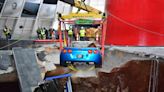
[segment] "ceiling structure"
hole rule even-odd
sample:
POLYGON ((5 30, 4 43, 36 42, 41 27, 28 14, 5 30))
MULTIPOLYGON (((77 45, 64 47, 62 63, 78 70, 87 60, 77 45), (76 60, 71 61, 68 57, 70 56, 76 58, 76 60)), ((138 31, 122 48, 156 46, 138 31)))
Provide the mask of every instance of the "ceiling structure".
MULTIPOLYGON (((52 27, 56 29, 56 31, 58 27, 57 26, 58 22, 57 17, 57 12, 59 12, 63 14, 68 14, 71 12, 75 12, 76 10, 76 8, 70 6, 72 5, 69 5, 73 3, 73 0, 32 0, 0 0, 0 23, 0 35, 1 37, 5 37, 2 31, 5 25, 12 29, 12 38, 15 39, 35 39, 36 35, 37 35, 36 32, 37 28, 41 27, 50 28, 52 27)), ((105 7, 105 0, 85 0, 86 4, 87 4, 102 11, 104 11, 105 7)))

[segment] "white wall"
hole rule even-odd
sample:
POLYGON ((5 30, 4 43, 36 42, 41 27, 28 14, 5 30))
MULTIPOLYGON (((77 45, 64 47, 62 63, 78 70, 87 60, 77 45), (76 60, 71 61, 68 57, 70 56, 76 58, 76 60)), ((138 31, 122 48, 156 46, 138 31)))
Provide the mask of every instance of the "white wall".
MULTIPOLYGON (((15 38, 19 37, 22 33, 25 34, 26 37, 24 39, 32 37, 36 35, 36 29, 40 26, 46 27, 49 28, 53 26, 53 28, 58 29, 58 25, 57 14, 55 13, 59 12, 66 15, 73 11, 77 11, 78 10, 74 8, 70 6, 70 5, 63 2, 58 1, 58 4, 56 5, 50 5, 50 7, 49 8, 48 4, 43 4, 43 0, 6 0, 6 3, 5 1, 3 9, 0 15, 0 36, 2 36, 2 29, 3 29, 5 24, 10 27, 15 31, 15 38), (40 6, 38 14, 36 18, 31 18, 21 17, 21 15, 24 5, 25 1, 28 2, 36 3, 40 3, 40 6), (13 6, 16 1, 17 4, 16 9, 13 10, 12 6, 13 6), (48 13, 46 15, 47 10, 51 7, 52 7, 49 12, 53 13, 52 14, 48 13), (23 25, 24 27, 24 29, 19 29, 20 25, 23 25), (30 35, 31 33, 31 37, 30 35), (56 22, 53 22, 54 21, 56 22), (27 34, 29 35, 26 35, 27 34)), ((104 12, 105 4, 105 0, 86 0, 85 2, 91 6, 104 12)))

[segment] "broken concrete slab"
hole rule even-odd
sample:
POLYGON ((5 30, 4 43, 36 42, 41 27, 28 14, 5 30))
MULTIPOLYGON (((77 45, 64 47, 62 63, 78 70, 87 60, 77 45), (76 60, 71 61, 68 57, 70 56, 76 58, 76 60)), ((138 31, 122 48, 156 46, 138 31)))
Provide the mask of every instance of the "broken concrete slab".
POLYGON ((6 39, 0 39, 0 50, 10 50, 14 47, 24 47, 24 48, 28 47, 32 47, 33 43, 34 44, 32 40, 19 40, 21 39, 15 40, 11 40, 7 41, 6 39), (10 46, 7 46, 8 45, 10 46))
MULTIPOLYGON (((77 77, 72 79, 73 87, 73 92, 153 92, 151 91, 150 91, 152 86, 149 81, 150 81, 150 73, 152 62, 154 60, 130 60, 132 61, 128 61, 124 64, 119 67, 116 67, 112 69, 113 70, 108 73, 104 72, 100 72, 99 71, 97 79, 96 77, 91 77, 83 78, 77 77), (150 89, 149 87, 150 85, 150 89)), ((158 72, 159 76, 156 78, 158 78, 157 83, 155 87, 158 91, 155 92, 164 92, 163 84, 164 82, 163 75, 164 77, 164 65, 163 60, 160 60, 159 66, 159 70, 158 72)))
POLYGON ((40 61, 45 61, 45 55, 46 57, 45 51, 40 51, 42 52, 38 52, 37 55, 37 56, 40 61))
POLYGON ((12 55, 12 51, 10 50, 0 50, 0 83, 3 82, 11 82, 19 80, 17 78, 17 76, 16 72, 13 62, 12 55))
POLYGON ((104 56, 105 54, 104 58, 105 56, 103 63, 102 64, 102 68, 99 70, 102 72, 108 72, 109 73, 113 68, 118 67, 119 67, 124 64, 128 62, 126 61, 135 60, 149 60, 152 58, 146 57, 142 57, 135 54, 123 51, 113 49, 109 48, 107 48, 106 47, 105 52, 104 56))
POLYGON ((34 49, 29 49, 17 48, 13 48, 13 53, 15 61, 16 69, 17 69, 17 73, 18 75, 21 88, 21 91, 24 92, 33 92, 32 89, 33 87, 37 86, 40 81, 42 81, 41 74, 40 70, 37 63, 34 49))
POLYGON ((12 55, 12 50, 0 50, 0 54, 12 55))
POLYGON ((7 70, 10 65, 11 67, 11 60, 9 55, 5 54, 0 54, 0 69, 3 70, 7 70))
POLYGON ((164 58, 164 47, 127 47, 129 46, 125 47, 117 46, 113 46, 109 48, 112 50, 117 50, 126 52, 139 55, 139 56, 143 56, 143 57, 147 56, 151 58, 155 57, 164 58))

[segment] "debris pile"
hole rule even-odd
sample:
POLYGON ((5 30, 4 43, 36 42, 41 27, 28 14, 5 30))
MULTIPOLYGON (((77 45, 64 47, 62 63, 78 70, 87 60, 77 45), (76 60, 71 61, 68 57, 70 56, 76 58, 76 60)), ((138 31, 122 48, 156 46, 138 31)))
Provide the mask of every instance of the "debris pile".
MULTIPOLYGON (((152 60, 132 60, 123 65, 119 67, 114 68, 110 73, 100 72, 98 73, 98 77, 84 78, 73 78, 73 92, 148 92, 149 88, 150 72, 151 68, 152 60)), ((164 88, 162 86, 164 82, 164 80, 162 76, 164 76, 164 69, 161 69, 164 67, 164 63, 162 62, 160 62, 159 71, 158 84, 155 88, 159 90, 155 92, 164 92, 164 88)))

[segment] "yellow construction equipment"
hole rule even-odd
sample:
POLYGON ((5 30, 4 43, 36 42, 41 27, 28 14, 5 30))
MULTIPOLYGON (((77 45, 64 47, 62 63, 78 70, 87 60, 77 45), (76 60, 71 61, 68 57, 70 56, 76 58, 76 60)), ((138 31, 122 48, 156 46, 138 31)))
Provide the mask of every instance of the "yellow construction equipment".
POLYGON ((60 17, 63 19, 68 19, 81 18, 88 18, 86 19, 90 18, 89 19, 95 18, 98 19, 102 18, 102 15, 101 14, 89 13, 71 13, 68 15, 64 15, 60 17))
POLYGON ((80 9, 90 12, 97 14, 101 14, 102 12, 101 11, 94 8, 88 5, 87 5, 83 2, 82 1, 74 0, 74 7, 78 7, 76 8, 80 9))
MULTIPOLYGON (((102 27, 103 27, 104 16, 105 14, 101 12, 101 11, 88 5, 87 5, 84 3, 85 0, 84 0, 83 1, 81 0, 82 1, 74 0, 74 4, 71 4, 73 6, 75 7, 78 8, 78 12, 77 13, 71 13, 67 15, 62 15, 62 14, 59 14, 58 18, 59 18, 59 26, 60 26, 58 30, 59 30, 60 36, 59 39, 61 39, 62 40, 62 36, 61 35, 62 33, 61 33, 61 24, 64 24, 64 25, 67 24, 71 26, 73 26, 76 27, 76 25, 79 25, 77 27, 80 27, 81 25, 83 26, 83 25, 87 25, 88 26, 88 25, 91 25, 91 27, 93 26, 93 23, 95 26, 100 26, 102 29, 99 29, 102 30, 102 33, 105 33, 103 32, 104 31, 102 27), (85 12, 85 13, 79 13, 80 8, 81 10, 84 10, 88 12, 85 12)), ((76 71, 76 72, 83 71, 83 72, 90 71, 95 69, 95 66, 92 66, 92 67, 88 66, 89 68, 85 68, 85 69, 82 68, 81 70, 81 67, 77 67, 76 64, 74 65, 73 64, 70 64, 68 65, 68 68, 70 68, 71 70, 76 71), (78 69, 79 68, 79 69, 78 69)), ((94 39, 95 37, 98 37, 96 38, 97 42, 99 41, 99 38, 101 37, 99 34, 101 33, 100 33, 96 31, 95 33, 96 27, 95 27, 95 30, 94 27, 90 29, 88 28, 88 30, 90 34, 91 35, 90 38, 93 38, 94 39), (93 36, 91 36, 97 32, 97 34, 93 36), (94 30, 92 31, 92 30, 94 30)), ((72 45, 69 45, 69 42, 71 43, 72 42, 67 39, 68 37, 64 35, 64 44, 65 44, 65 46, 72 46, 72 45)), ((75 32, 74 33, 75 34, 75 39, 78 40, 79 37, 76 36, 76 35, 79 35, 80 30, 78 28, 77 29, 75 28, 75 30, 74 30, 75 32)), ((89 38, 89 37, 86 36, 87 33, 82 34, 84 35, 83 38, 85 38, 86 37, 89 38), (85 34, 85 35, 84 34, 85 34)), ((102 42, 99 42, 102 43, 102 48, 104 48, 104 44, 102 42)), ((102 53, 105 52, 103 51, 104 49, 102 49, 102 53)), ((104 41, 104 39, 102 41, 104 41)), ((65 29, 66 29, 66 26, 65 29)), ((67 32, 68 30, 66 31, 67 32)), ((63 0, 62 0, 63 1, 63 0)), ((70 4, 70 3, 69 3, 70 4)), ((81 36, 82 37, 82 36, 81 36)), ((62 42, 63 43, 63 42, 62 42)), ((60 61, 61 62, 61 61, 60 61)))
POLYGON ((79 9, 87 11, 87 13, 78 13, 80 12, 76 13, 71 13, 68 15, 61 15, 61 13, 59 17, 64 20, 66 19, 70 20, 68 19, 78 19, 76 18, 81 19, 79 18, 83 19, 83 18, 86 19, 86 18, 89 19, 99 19, 103 18, 103 13, 99 10, 90 6, 85 4, 84 2, 85 0, 84 1, 80 0, 81 1, 75 0, 74 0, 74 4, 71 5, 79 9))

